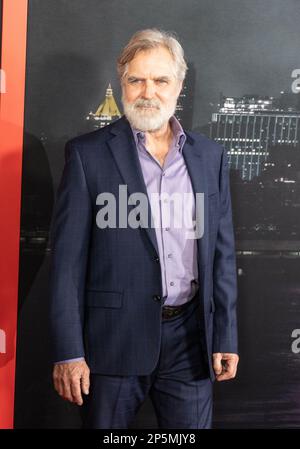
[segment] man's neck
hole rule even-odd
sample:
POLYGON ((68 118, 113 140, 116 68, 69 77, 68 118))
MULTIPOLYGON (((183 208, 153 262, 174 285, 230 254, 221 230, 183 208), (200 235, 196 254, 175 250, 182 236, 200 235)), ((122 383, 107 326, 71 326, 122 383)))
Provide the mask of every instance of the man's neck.
POLYGON ((145 132, 146 143, 155 145, 156 146, 162 146, 166 145, 169 146, 169 144, 172 138, 172 131, 169 120, 167 123, 162 126, 159 130, 145 132))

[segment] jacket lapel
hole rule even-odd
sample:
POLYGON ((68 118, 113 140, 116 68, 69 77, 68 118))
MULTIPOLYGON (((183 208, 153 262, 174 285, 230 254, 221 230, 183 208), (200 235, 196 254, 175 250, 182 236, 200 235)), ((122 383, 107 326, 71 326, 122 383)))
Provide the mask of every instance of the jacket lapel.
POLYGON ((208 244, 207 232, 208 228, 208 205, 207 184, 204 159, 204 156, 200 146, 187 132, 187 139, 183 148, 183 154, 190 177, 195 197, 197 193, 203 194, 204 203, 204 207, 199 209, 199 214, 196 214, 196 225, 200 230, 201 226, 200 220, 201 222, 202 220, 203 236, 197 239, 198 257, 199 265, 203 267, 206 263, 208 244))
POLYGON ((159 254, 155 230, 149 223, 151 224, 151 212, 150 201, 147 193, 147 189, 145 184, 141 167, 137 152, 135 143, 131 128, 125 116, 124 116, 112 126, 111 131, 114 136, 108 143, 114 158, 125 184, 127 187, 128 195, 138 192, 142 193, 147 196, 148 212, 148 223, 144 223, 141 216, 141 224, 156 251, 157 255, 159 254))

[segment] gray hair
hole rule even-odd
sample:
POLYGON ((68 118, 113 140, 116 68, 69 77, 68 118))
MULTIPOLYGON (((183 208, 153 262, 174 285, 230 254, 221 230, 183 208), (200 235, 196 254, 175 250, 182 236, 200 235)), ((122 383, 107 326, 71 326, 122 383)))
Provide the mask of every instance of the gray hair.
POLYGON ((120 79, 123 79, 127 72, 128 64, 135 56, 138 52, 150 50, 161 46, 166 48, 170 53, 173 58, 175 65, 175 75, 178 80, 183 81, 185 77, 187 69, 187 65, 184 58, 184 52, 182 47, 174 33, 168 32, 154 28, 137 31, 131 38, 127 45, 125 46, 117 60, 117 68, 120 79))

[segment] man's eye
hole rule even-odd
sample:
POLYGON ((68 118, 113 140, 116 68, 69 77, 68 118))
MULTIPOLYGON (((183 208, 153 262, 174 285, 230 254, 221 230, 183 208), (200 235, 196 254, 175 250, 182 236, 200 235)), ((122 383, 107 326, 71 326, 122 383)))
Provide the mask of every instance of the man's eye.
POLYGON ((130 82, 128 83, 132 84, 136 84, 141 80, 136 79, 132 79, 128 81, 130 82))
POLYGON ((160 79, 156 81, 160 84, 167 84, 167 80, 161 79, 160 79))

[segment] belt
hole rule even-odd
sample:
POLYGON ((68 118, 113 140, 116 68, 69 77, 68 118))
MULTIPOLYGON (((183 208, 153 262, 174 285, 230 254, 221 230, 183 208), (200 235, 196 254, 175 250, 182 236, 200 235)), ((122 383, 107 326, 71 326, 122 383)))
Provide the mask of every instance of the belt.
POLYGON ((163 306, 162 309, 162 318, 165 319, 169 319, 182 313, 183 310, 186 309, 195 298, 194 296, 194 298, 183 304, 178 306, 163 306))

